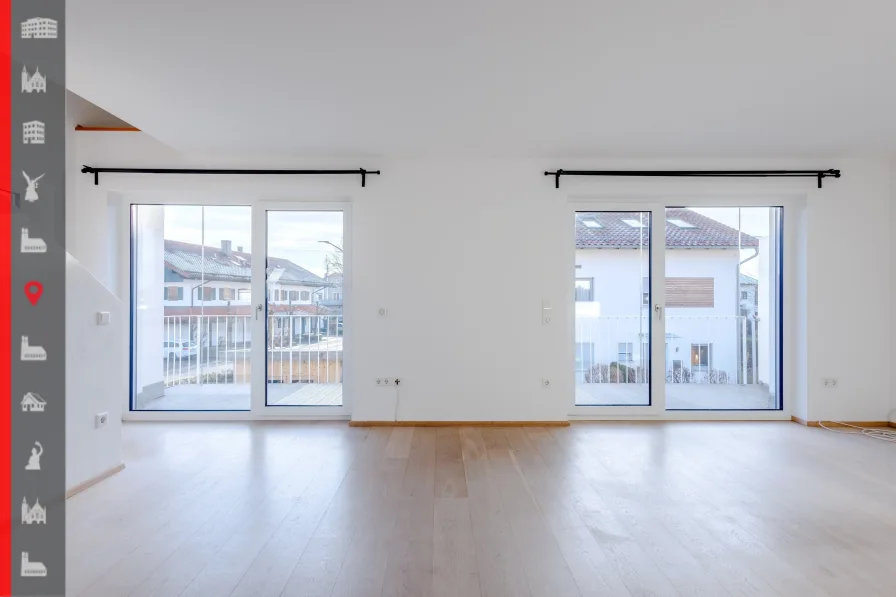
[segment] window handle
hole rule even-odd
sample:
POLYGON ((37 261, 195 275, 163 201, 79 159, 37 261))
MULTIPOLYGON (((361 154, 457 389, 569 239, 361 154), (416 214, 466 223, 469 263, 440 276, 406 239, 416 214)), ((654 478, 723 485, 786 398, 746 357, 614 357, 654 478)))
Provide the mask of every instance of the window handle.
POLYGON ((659 304, 656 304, 654 308, 656 313, 657 313, 657 319, 662 321, 663 317, 663 306, 659 304))
POLYGON ((256 308, 256 320, 258 320, 259 315, 263 310, 263 306, 262 304, 258 304, 256 308))

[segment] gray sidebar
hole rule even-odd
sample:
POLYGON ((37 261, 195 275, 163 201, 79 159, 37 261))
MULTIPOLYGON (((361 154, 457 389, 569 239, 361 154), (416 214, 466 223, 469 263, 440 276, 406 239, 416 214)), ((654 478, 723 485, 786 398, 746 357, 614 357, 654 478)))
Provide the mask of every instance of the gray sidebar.
POLYGON ((61 596, 65 594, 65 266, 65 134, 65 67, 65 0, 12 0, 11 179, 14 196, 11 221, 12 259, 12 365, 11 444, 12 464, 12 593, 17 596, 61 596))

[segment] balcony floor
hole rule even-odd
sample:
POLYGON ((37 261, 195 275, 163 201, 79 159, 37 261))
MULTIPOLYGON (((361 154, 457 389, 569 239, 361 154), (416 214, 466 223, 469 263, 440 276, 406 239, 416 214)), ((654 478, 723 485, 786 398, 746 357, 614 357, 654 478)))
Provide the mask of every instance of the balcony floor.
MULTIPOLYGON (((668 409, 715 410, 764 410, 776 408, 775 399, 761 386, 756 385, 684 384, 666 384, 666 405, 668 409)), ((576 406, 596 405, 646 405, 648 401, 648 384, 633 384, 597 383, 595 384, 576 384, 576 406)))
MULTIPOLYGON (((166 388, 165 395, 146 404, 143 410, 169 411, 186 410, 250 410, 250 384, 209 384, 199 385, 191 384, 166 388)), ((268 384, 268 398, 270 406, 338 406, 342 404, 342 384, 268 384)))

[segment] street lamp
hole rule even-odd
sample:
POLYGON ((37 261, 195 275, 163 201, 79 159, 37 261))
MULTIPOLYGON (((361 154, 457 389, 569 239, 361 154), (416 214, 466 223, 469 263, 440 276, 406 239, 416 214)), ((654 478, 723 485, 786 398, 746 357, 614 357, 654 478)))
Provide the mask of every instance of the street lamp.
POLYGON ((338 251, 342 252, 343 250, 342 248, 335 244, 329 241, 325 240, 320 240, 317 242, 330 245, 337 249, 338 251))

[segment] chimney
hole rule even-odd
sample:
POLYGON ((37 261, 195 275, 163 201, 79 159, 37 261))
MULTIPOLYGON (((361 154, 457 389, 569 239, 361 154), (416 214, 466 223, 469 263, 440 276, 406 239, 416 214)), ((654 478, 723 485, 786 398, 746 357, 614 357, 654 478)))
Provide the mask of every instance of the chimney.
POLYGON ((231 241, 229 240, 222 240, 221 242, 221 246, 222 252, 226 255, 231 255, 231 241))

